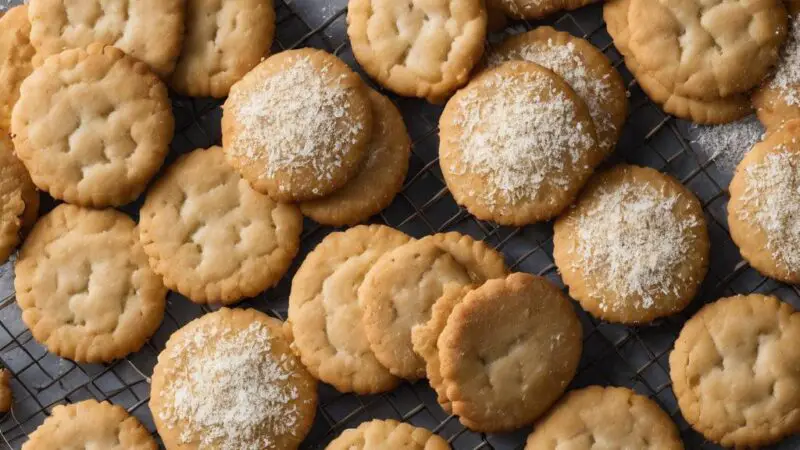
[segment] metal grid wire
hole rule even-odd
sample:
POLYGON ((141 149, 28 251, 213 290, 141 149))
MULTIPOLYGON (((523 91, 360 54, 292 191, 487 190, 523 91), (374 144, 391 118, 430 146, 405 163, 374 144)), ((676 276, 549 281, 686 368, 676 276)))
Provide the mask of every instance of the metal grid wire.
MULTIPOLYGON (((689 136, 689 124, 666 115, 645 96, 623 64, 604 27, 600 6, 596 5, 546 21, 557 28, 585 38, 602 50, 620 71, 628 84, 630 115, 616 154, 607 165, 620 161, 650 166, 676 177, 700 198, 707 219, 712 246, 711 266, 699 297, 682 313, 648 326, 630 327, 600 322, 575 306, 584 328, 584 352, 572 389, 593 384, 627 386, 655 401, 676 420, 687 449, 717 449, 686 425, 678 410, 668 375, 668 354, 683 324, 700 306, 721 296, 753 292, 772 293, 800 308, 799 289, 764 278, 742 261, 728 233, 725 213, 729 176, 694 149, 689 136)), ((141 351, 108 365, 80 365, 56 357, 37 344, 21 321, 13 293, 0 302, 0 362, 13 372, 14 409, 0 420, 0 437, 7 448, 19 449, 29 434, 44 420, 55 405, 95 398, 123 405, 156 435, 148 405, 151 370, 170 333, 212 308, 195 305, 175 293, 170 293, 164 324, 141 351)), ((442 109, 419 100, 390 96, 402 112, 414 144, 407 181, 394 203, 374 220, 418 237, 436 232, 456 230, 484 240, 505 254, 511 269, 542 275, 563 287, 552 258, 552 224, 510 228, 479 221, 457 206, 447 190, 438 165, 438 118, 442 109)), ((322 385, 316 423, 302 448, 321 449, 344 429, 373 418, 393 418, 431 429, 448 440, 455 449, 522 449, 529 429, 503 435, 488 435, 471 432, 440 409, 432 391, 424 381, 413 384, 406 383, 391 393, 369 396, 342 394, 322 385)), ((344 32, 346 10, 341 7, 326 12, 327 18, 311 20, 302 10, 303 3, 320 8, 318 0, 289 0, 289 4, 276 2, 277 24, 275 51, 311 45, 335 53, 358 70, 344 32)), ((220 143, 221 101, 172 97, 176 120, 176 134, 167 165, 183 152, 220 143)), ((304 256, 332 229, 306 221, 300 253, 287 277, 275 288, 238 306, 256 308, 285 320, 291 277, 304 256)), ((800 438, 790 438, 773 449, 800 449, 800 438)), ((524 32, 540 23, 513 23, 511 29, 524 32)), ((8 285, 11 269, 8 263, 0 277, 0 292, 4 282, 8 285)), ((140 200, 125 211, 136 217, 140 200)))

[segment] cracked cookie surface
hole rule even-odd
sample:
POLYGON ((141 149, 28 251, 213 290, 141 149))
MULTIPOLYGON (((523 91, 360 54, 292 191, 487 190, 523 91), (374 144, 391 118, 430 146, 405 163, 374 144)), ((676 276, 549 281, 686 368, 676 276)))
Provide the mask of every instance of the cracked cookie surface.
POLYGON ((429 430, 393 420, 373 420, 362 424, 355 428, 346 430, 326 447, 326 450, 366 450, 379 448, 385 450, 450 450, 450 446, 443 438, 430 432, 429 430))

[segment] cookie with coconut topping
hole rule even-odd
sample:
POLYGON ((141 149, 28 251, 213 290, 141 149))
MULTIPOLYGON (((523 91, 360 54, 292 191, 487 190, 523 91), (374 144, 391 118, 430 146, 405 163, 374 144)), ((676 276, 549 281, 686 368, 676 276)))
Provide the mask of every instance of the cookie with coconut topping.
MULTIPOLYGON (((754 92, 752 99, 754 107, 759 118, 766 128, 773 130, 793 119, 800 119, 800 12, 790 11, 790 30, 779 61, 774 76, 754 92)), ((788 4, 790 10, 797 9, 797 5, 788 4)))
POLYGON ((800 215, 800 137, 800 121, 796 120, 787 123, 779 130, 769 135, 750 150, 738 166, 729 187, 728 220, 731 237, 738 246, 743 258, 754 268, 766 276, 789 283, 800 284, 800 223, 797 219, 800 215))
POLYGON ((554 260, 572 297, 579 301, 584 309, 600 319, 622 323, 643 323, 680 311, 692 300, 707 272, 710 246, 703 212, 698 199, 676 180, 650 168, 622 165, 594 177, 573 207, 556 221, 554 229, 554 260))
POLYGON ((326 196, 343 186, 357 174, 365 157, 372 134, 372 113, 367 88, 359 77, 340 59, 324 51, 306 48, 281 52, 263 61, 232 87, 224 106, 222 121, 222 139, 227 159, 257 191, 264 193, 281 202, 298 202, 326 196))
POLYGON ((317 384, 290 350, 290 343, 283 334, 281 322, 253 309, 222 309, 192 321, 174 333, 159 356, 152 380, 150 406, 156 427, 167 449, 232 450, 296 449, 309 431, 315 415, 317 400, 317 384))
POLYGON ((604 151, 598 146, 593 121, 585 104, 563 79, 548 69, 530 62, 511 61, 483 72, 449 100, 440 120, 440 162, 445 180, 456 201, 481 220, 491 220, 503 225, 521 225, 552 219, 568 206, 604 156, 604 151))

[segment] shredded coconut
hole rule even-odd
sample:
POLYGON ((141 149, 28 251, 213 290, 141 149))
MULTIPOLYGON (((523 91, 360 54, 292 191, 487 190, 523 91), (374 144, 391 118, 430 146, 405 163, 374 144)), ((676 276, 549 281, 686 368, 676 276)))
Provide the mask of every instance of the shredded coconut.
POLYGON ((223 329, 211 324, 197 330, 172 349, 169 356, 176 361, 175 368, 167 373, 169 381, 162 394, 164 406, 158 416, 171 429, 179 424, 183 428, 180 439, 183 444, 199 439, 199 450, 261 450, 275 447, 269 436, 293 434, 298 418, 298 410, 290 403, 298 398, 298 392, 290 382, 296 362, 286 355, 278 360, 271 353, 269 328, 255 321, 248 328, 239 330, 223 329))
POLYGON ((769 87, 780 91, 787 105, 794 106, 800 105, 800 92, 796 89, 800 83, 800 14, 790 19, 790 32, 785 45, 774 77, 770 82, 769 87))
POLYGON ((741 160, 746 152, 750 150, 755 144, 763 138, 765 131, 764 127, 754 114, 741 120, 726 124, 718 125, 692 125, 690 132, 694 138, 693 143, 697 144, 701 152, 709 159, 714 160, 717 167, 731 173, 741 160))

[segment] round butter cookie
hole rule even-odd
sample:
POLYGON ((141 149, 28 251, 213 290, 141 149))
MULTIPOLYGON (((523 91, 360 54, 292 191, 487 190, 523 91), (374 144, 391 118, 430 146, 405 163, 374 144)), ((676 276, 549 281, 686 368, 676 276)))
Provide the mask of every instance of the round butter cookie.
POLYGON ((66 49, 87 47, 94 43, 100 43, 118 48, 134 58, 147 64, 160 77, 165 78, 171 73, 181 49, 184 30, 185 0, 83 0, 79 1, 49 0, 30 0, 28 13, 31 24, 31 42, 36 49, 34 65, 38 66, 48 57, 66 49))
POLYGON ((508 37, 488 55, 487 62, 489 67, 495 67, 507 61, 521 60, 532 62, 551 70, 564 79, 588 107, 597 133, 598 145, 607 156, 612 152, 618 140, 627 116, 628 104, 625 84, 619 73, 601 51, 585 40, 547 26, 541 26, 531 31, 508 37))
POLYGON ((463 300, 455 306, 438 341, 441 372, 453 413, 459 416, 462 424, 475 431, 488 432, 510 431, 531 423, 547 410, 561 395, 575 374, 582 350, 582 329, 571 303, 558 289, 542 277, 515 272, 504 279, 493 279, 467 294, 463 300))
POLYGON ((198 149, 179 158, 152 187, 140 212, 142 244, 154 270, 162 276, 166 285, 197 303, 213 303, 232 304, 244 298, 254 296, 278 283, 288 269, 299 248, 302 229, 302 216, 296 206, 277 203, 268 197, 255 191, 233 168, 226 164, 222 147, 213 147, 209 149, 198 149))
POLYGON ((93 44, 85 49, 71 49, 49 58, 22 83, 19 99, 12 113, 12 133, 17 154, 28 169, 35 184, 56 198, 74 204, 91 207, 120 206, 136 199, 164 162, 174 130, 174 120, 166 87, 144 64, 128 56, 114 47, 93 44))
POLYGON ((164 315, 166 290, 159 276, 152 271, 140 243, 136 225, 127 215, 111 209, 93 210, 62 203, 38 221, 23 245, 16 263, 15 290, 23 321, 30 330, 34 339, 58 356, 85 363, 109 362, 137 351, 158 328, 164 315))
POLYGON ((567 10, 567 11, 574 10, 598 1, 600 0, 496 0, 496 4, 510 17, 517 19, 540 19, 555 12, 567 10))
POLYGON ((19 97, 19 89, 22 82, 33 71, 32 60, 36 51, 30 42, 30 35, 31 27, 28 18, 28 5, 20 5, 8 10, 0 19, 0 77, 3 81, 0 85, 0 129, 8 131, 10 127, 12 110, 19 97))
POLYGON ((571 450, 589 450, 597 448, 652 450, 683 450, 683 445, 677 428, 668 415, 653 401, 626 388, 591 386, 586 388, 570 392, 551 409, 545 417, 538 421, 526 444, 525 450, 557 450, 567 448, 571 450))
POLYGON ((393 420, 373 420, 361 424, 356 428, 346 430, 326 447, 326 450, 368 450, 372 449, 393 450, 450 450, 451 448, 447 441, 426 429, 393 420))
POLYGON ((382 225, 362 225, 340 232, 329 234, 305 259, 292 280, 292 286, 289 298, 288 317, 285 328, 293 336, 293 349, 306 367, 315 377, 334 386, 339 392, 354 392, 364 395, 391 390, 399 384, 399 379, 391 374, 376 358, 370 348, 362 320, 363 313, 358 301, 357 293, 367 273, 382 255, 410 241, 410 237, 401 232, 382 225))
POLYGON ((800 223, 797 219, 800 215, 800 137, 800 121, 795 120, 787 123, 784 127, 770 134, 751 149, 737 167, 729 187, 728 220, 731 237, 738 247, 742 256, 754 268, 766 276, 794 284, 800 283, 800 223))
POLYGON ((154 369, 149 404, 157 430, 167 450, 200 449, 230 450, 253 449, 296 450, 311 428, 317 406, 317 383, 292 353, 289 342, 283 334, 281 322, 253 309, 222 309, 192 321, 172 334, 154 369))
POLYGON ((551 71, 534 63, 512 61, 481 73, 449 100, 440 120, 440 163, 446 183, 457 203, 464 206, 479 219, 517 226, 548 220, 556 216, 573 201, 582 186, 606 154, 598 145, 593 122, 586 105, 562 78, 551 71))
POLYGON ((370 89, 369 96, 373 118, 372 136, 367 148, 367 154, 357 175, 343 187, 326 197, 301 203, 300 207, 303 214, 322 224, 335 226, 352 225, 364 221, 381 211, 389 205, 401 189, 408 170, 411 142, 401 115, 393 103, 386 97, 370 89))
POLYGON ((105 401, 100 403, 92 398, 74 404, 54 406, 50 416, 29 436, 29 440, 22 445, 22 450, 46 450, 76 448, 101 448, 105 450, 158 450, 158 445, 148 431, 140 422, 121 407, 105 401))
POLYGON ((402 96, 425 98, 434 103, 440 103, 468 81, 472 69, 479 61, 483 53, 487 27, 487 14, 482 0, 411 0, 404 2, 393 0, 349 0, 347 20, 348 26, 347 32, 351 42, 354 56, 368 74, 386 88, 402 96))
POLYGON ((340 59, 323 51, 308 48, 281 52, 263 61, 233 86, 223 108, 222 139, 227 159, 257 191, 268 194, 279 202, 298 202, 326 196, 341 188, 358 173, 372 137, 373 117, 367 88, 359 77, 340 59))
POLYGON ((680 311, 693 299, 707 272, 710 244, 702 207, 696 197, 676 180, 653 169, 635 166, 622 165, 595 176, 581 195, 576 204, 557 220, 554 227, 553 257, 571 296, 580 302, 582 307, 596 317, 609 321, 632 324, 648 322, 680 311))
POLYGON ((772 296, 754 294, 725 298, 705 306, 684 325, 669 358, 672 386, 682 414, 689 424, 708 439, 726 447, 751 448, 764 446, 800 431, 800 357, 800 315, 789 305, 772 296))
POLYGON ((30 230, 35 222, 38 215, 39 201, 39 194, 22 162, 14 155, 13 144, 6 134, 0 131, 0 263, 4 262, 10 255, 20 242, 21 235, 30 230))
MULTIPOLYGON (((790 32, 786 43, 783 48, 774 76, 755 91, 752 98, 753 104, 759 119, 767 129, 774 130, 791 120, 800 119, 800 13, 794 11, 790 17, 790 32)), ((791 11, 793 7, 791 3, 787 4, 791 11)))
POLYGON ((239 80, 269 54, 275 30, 275 13, 272 0, 188 0, 186 7, 186 34, 181 52, 174 71, 170 78, 170 85, 181 94, 198 97, 214 97, 221 98, 227 96, 232 85, 239 80))

